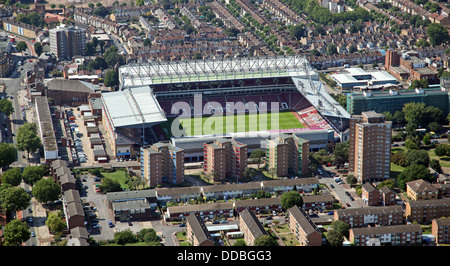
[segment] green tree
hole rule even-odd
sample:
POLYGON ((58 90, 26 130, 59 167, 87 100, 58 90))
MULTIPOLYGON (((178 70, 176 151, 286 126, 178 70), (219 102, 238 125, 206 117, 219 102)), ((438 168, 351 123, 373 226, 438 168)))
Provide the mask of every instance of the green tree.
POLYGON ((6 98, 0 100, 0 112, 1 112, 7 117, 9 117, 13 112, 14 114, 14 109, 12 101, 11 101, 6 98))
POLYGON ((357 183, 357 179, 354 175, 350 174, 346 177, 346 183, 351 185, 355 185, 357 183))
POLYGON ((281 199, 281 204, 284 209, 287 210, 292 207, 295 206, 299 206, 297 207, 302 208, 303 206, 303 199, 299 192, 297 191, 289 191, 284 193, 283 192, 281 199))
POLYGON ((402 189, 402 190, 406 190, 406 183, 412 181, 416 180, 421 179, 431 182, 433 181, 433 178, 428 169, 423 165, 414 164, 405 168, 399 175, 397 179, 397 181, 398 187, 402 189))
POLYGON ((120 245, 124 245, 128 243, 134 243, 138 241, 137 237, 135 235, 130 229, 127 229, 119 232, 115 232, 114 235, 114 239, 115 243, 120 245))
POLYGON ((247 245, 244 239, 237 239, 235 243, 234 242, 233 246, 247 246, 247 245))
POLYGON ((26 223, 21 221, 21 220, 16 219, 11 221, 7 224, 6 225, 4 229, 4 241, 5 239, 4 245, 7 246, 20 246, 21 244, 29 239, 31 235, 31 232, 29 231, 29 227, 26 223))
POLYGON ((102 192, 113 192, 122 190, 119 182, 116 181, 108 177, 104 177, 102 183, 99 187, 102 192))
POLYGON ((36 54, 39 56, 42 54, 43 48, 41 43, 39 42, 35 42, 34 45, 34 49, 36 54))
POLYGON ((26 123, 20 127, 19 128, 17 134, 17 146, 20 151, 26 151, 27 153, 27 158, 29 158, 29 154, 34 152, 38 150, 41 145, 41 141, 39 136, 37 135, 37 131, 36 124, 34 123, 26 123))
POLYGON ((436 156, 440 157, 445 156, 450 152, 450 146, 447 144, 440 144, 438 145, 437 145, 434 151, 436 156))
POLYGON ((334 220, 331 225, 334 230, 340 233, 344 236, 347 236, 348 238, 349 232, 349 225, 343 221, 339 220, 334 220))
POLYGON ((61 193, 61 188, 53 179, 49 178, 42 178, 34 184, 32 189, 34 197, 35 197, 38 202, 45 203, 51 201, 57 200, 59 197, 61 193))
POLYGON ((253 246, 279 246, 278 242, 272 236, 268 235, 262 235, 258 237, 254 240, 254 242, 253 246))
POLYGON ((265 158, 266 154, 264 150, 260 149, 255 149, 250 155, 250 159, 257 163, 258 169, 260 168, 260 165, 264 158, 265 158))
POLYGON ((449 40, 449 36, 447 28, 446 28, 442 25, 438 23, 432 23, 427 26, 427 34, 431 44, 434 46, 439 45, 448 41, 449 40))
POLYGON ((430 162, 430 167, 438 173, 442 173, 443 172, 440 164, 439 160, 435 159, 432 159, 430 162))
POLYGON ((5 184, 0 187, 0 205, 2 209, 8 212, 23 210, 29 206, 31 198, 30 197, 23 188, 19 187, 13 187, 9 184, 5 184))
POLYGON ((42 165, 39 165, 35 166, 29 165, 24 168, 22 176, 24 182, 32 186, 38 181, 42 179, 45 174, 46 170, 46 167, 42 165))
POLYGON ((344 241, 344 236, 339 232, 335 230, 330 230, 327 235, 326 237, 328 242, 329 242, 331 246, 342 246, 342 242, 344 241))
POLYGON ((1 178, 0 180, 2 184, 9 184, 12 186, 19 186, 22 180, 22 176, 21 169, 19 168, 11 168, 1 174, 1 178))
POLYGON ((21 41, 17 43, 16 47, 19 52, 26 51, 27 47, 27 45, 25 41, 21 41))
POLYGON ((49 213, 46 221, 45 222, 49 229, 52 233, 59 233, 66 228, 66 224, 64 221, 58 214, 52 212, 50 213, 49 213))
POLYGON ((4 142, 0 143, 0 167, 4 168, 9 165, 15 161, 16 161, 17 153, 17 151, 13 144, 5 143, 7 142, 4 142))
POLYGON ((109 70, 106 74, 104 81, 104 85, 108 87, 114 87, 118 85, 119 85, 119 78, 117 72, 114 70, 109 70))
POLYGON ((406 158, 405 158, 407 166, 409 166, 415 164, 423 165, 426 167, 428 167, 430 162, 430 158, 426 150, 409 150, 407 153, 406 158))

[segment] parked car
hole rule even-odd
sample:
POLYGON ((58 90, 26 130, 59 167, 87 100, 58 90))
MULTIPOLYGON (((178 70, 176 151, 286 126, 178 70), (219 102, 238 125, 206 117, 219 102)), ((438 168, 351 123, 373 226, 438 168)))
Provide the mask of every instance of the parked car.
POLYGON ((102 180, 98 177, 94 177, 94 181, 97 182, 101 181, 102 180))
POLYGON ((229 222, 227 220, 223 220, 219 222, 222 224, 227 223, 229 222))
POLYGON ((109 220, 108 225, 110 228, 114 226, 111 220, 109 220))
POLYGON ((177 226, 179 227, 185 227, 187 225, 184 223, 182 223, 177 226))

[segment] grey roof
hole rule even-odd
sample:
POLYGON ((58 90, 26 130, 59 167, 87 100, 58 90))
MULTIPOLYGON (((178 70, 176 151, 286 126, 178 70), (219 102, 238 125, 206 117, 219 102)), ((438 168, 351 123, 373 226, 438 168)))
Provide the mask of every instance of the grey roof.
POLYGON ((86 228, 84 227, 78 227, 80 226, 73 228, 70 230, 70 234, 72 238, 78 238, 85 239, 89 239, 89 234, 86 228))
POLYGON ((321 194, 317 195, 308 195, 302 196, 303 200, 304 203, 311 202, 318 202, 329 201, 333 202, 334 200, 334 198, 332 194, 321 194))
POLYGON ((78 190, 74 189, 70 189, 65 191, 64 192, 64 196, 65 200, 67 203, 74 202, 81 202, 81 198, 79 193, 78 190))
POLYGON ((167 212, 170 214, 180 213, 199 212, 203 211, 222 210, 232 210, 233 208, 233 203, 231 202, 223 202, 221 203, 217 203, 197 204, 192 205, 176 206, 172 206, 167 208, 167 212))
POLYGON ((239 200, 234 202, 234 206, 237 208, 244 207, 265 206, 274 205, 280 205, 281 207, 281 198, 260 198, 262 199, 243 200, 239 200))
POLYGON ((142 190, 130 191, 116 192, 112 192, 106 193, 107 199, 110 201, 132 200, 135 199, 143 199, 147 198, 156 197, 156 192, 153 188, 149 190, 142 190))
POLYGON ((244 222, 255 239, 260 236, 265 235, 267 235, 267 233, 258 219, 254 213, 248 209, 245 210, 241 212, 240 213, 240 219, 244 222))
POLYGON ((440 206, 444 205, 446 206, 450 206, 450 198, 443 198, 445 199, 428 200, 410 201, 406 202, 413 208, 415 207, 434 206, 440 206))
POLYGON ((46 82, 48 90, 57 91, 64 91, 81 92, 90 93, 95 92, 95 91, 91 84, 82 81, 76 80, 70 80, 62 78, 54 78, 46 82))
POLYGON ((206 226, 199 216, 194 214, 192 214, 188 216, 186 220, 193 232, 195 237, 196 237, 198 242, 201 244, 207 241, 212 241, 210 233, 206 227, 206 226))
POLYGON ((105 116, 108 116, 114 127, 136 126, 144 124, 150 124, 167 121, 167 120, 155 96, 149 87, 140 87, 142 88, 126 89, 115 92, 102 93, 103 108, 106 112, 105 116))
POLYGON ((72 202, 67 204, 67 212, 69 217, 68 218, 75 216, 84 216, 84 211, 81 202, 72 202))
POLYGON ((418 224, 409 224, 405 225, 393 225, 389 226, 373 227, 369 227, 353 228, 349 230, 352 230, 354 235, 364 235, 385 234, 392 234, 406 232, 422 232, 421 226, 418 224))
POLYGON ((289 209, 288 210, 289 214, 296 220, 300 227, 304 230, 307 235, 309 235, 315 232, 319 232, 321 234, 319 230, 316 225, 312 222, 311 218, 305 213, 303 209, 302 209, 297 206, 294 206, 289 209))
POLYGON ((297 178, 295 179, 287 179, 273 180, 263 181, 263 186, 264 188, 269 187, 288 186, 301 185, 315 184, 319 184, 319 182, 318 178, 297 178))
POLYGON ((145 200, 140 199, 138 200, 117 201, 114 201, 112 204, 114 210, 122 210, 141 209, 148 209, 150 208, 150 204, 145 200))
POLYGON ((383 207, 370 207, 358 208, 340 209, 336 210, 338 217, 348 216, 363 215, 377 214, 390 213, 403 213, 403 209, 402 206, 385 206, 383 207))
POLYGON ((197 186, 192 186, 194 187, 188 187, 168 188, 158 188, 156 189, 156 193, 158 197, 167 196, 188 195, 186 194, 200 194, 201 192, 201 187, 197 186))
POLYGON ((233 184, 229 184, 225 185, 219 184, 220 185, 203 186, 202 189, 204 193, 208 193, 225 191, 246 190, 261 190, 262 188, 262 183, 260 182, 247 182, 249 183, 233 184))
POLYGON ((76 183, 75 177, 74 177, 72 173, 66 173, 62 175, 59 178, 59 180, 61 184, 72 183, 72 184, 76 183))

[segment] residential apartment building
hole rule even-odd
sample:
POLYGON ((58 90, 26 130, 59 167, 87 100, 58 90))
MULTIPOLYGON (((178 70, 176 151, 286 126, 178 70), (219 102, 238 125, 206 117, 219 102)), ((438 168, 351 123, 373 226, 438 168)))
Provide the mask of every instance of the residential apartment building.
POLYGON ((406 219, 411 222, 425 223, 429 223, 434 219, 443 217, 450 216, 450 198, 445 198, 447 199, 425 200, 413 201, 409 201, 406 203, 406 207, 405 211, 406 219))
POLYGON ((444 244, 450 243, 450 218, 441 218, 437 219, 433 219, 432 222, 432 234, 435 236, 436 240, 436 244, 441 244, 446 243, 444 244))
POLYGON ((192 214, 187 217, 186 222, 187 222, 186 227, 186 235, 187 239, 191 245, 196 246, 214 246, 214 242, 212 239, 211 235, 202 219, 197 215, 193 214, 192 214))
POLYGON ((184 182, 184 150, 174 146, 169 142, 159 142, 149 146, 141 147, 141 177, 148 181, 150 186, 154 186, 162 184, 179 184, 184 182))
POLYGON ((40 31, 41 31, 41 27, 36 27, 31 25, 16 21, 15 19, 5 18, 2 19, 3 23, 3 29, 8 32, 22 36, 23 36, 29 39, 35 39, 40 31))
POLYGON ((428 182, 422 179, 418 179, 418 180, 411 181, 406 183, 406 192, 408 197, 412 200, 430 200, 437 199, 439 194, 439 191, 428 182))
POLYGON ((368 181, 382 181, 389 178, 390 174, 391 140, 392 122, 384 120, 384 115, 371 111, 366 111, 359 115, 353 115, 350 120, 349 155, 349 173, 353 173, 356 177, 359 183, 363 184, 368 181))
POLYGON ((9 76, 12 71, 13 67, 13 61, 12 57, 8 54, 6 53, 2 53, 4 54, 0 54, 0 78, 3 78, 9 76))
POLYGON ((280 176, 305 175, 308 171, 309 147, 309 141, 304 139, 298 138, 294 133, 281 133, 278 137, 266 140, 266 165, 268 170, 272 169, 276 169, 276 175, 280 176))
POLYGON ((254 244, 255 239, 263 235, 267 235, 267 233, 258 219, 255 214, 251 211, 247 209, 243 211, 242 211, 239 216, 239 228, 241 232, 243 232, 244 236, 244 240, 248 246, 253 246, 254 244))
POLYGON ((349 229, 349 240, 357 246, 396 246, 419 245, 422 243, 422 230, 420 225, 414 224, 409 224, 407 225, 398 225, 375 227, 355 228, 349 229))
POLYGON ((317 210, 323 212, 323 211, 329 209, 327 210, 333 209, 333 204, 335 200, 332 194, 320 194, 318 195, 306 195, 302 196, 303 200, 304 203, 302 208, 307 211, 310 210, 317 210))
POLYGON ((211 179, 215 181, 222 181, 231 178, 243 178, 243 174, 244 170, 247 166, 247 145, 238 142, 231 138, 225 137, 210 142, 204 143, 204 174, 210 176, 211 179))
POLYGON ((312 222, 311 218, 307 215, 303 209, 296 206, 294 206, 288 209, 289 217, 289 227, 298 240, 301 246, 322 246, 322 234, 315 224, 312 222))
POLYGON ((351 226, 349 228, 365 227, 371 224, 375 224, 385 226, 396 225, 400 225, 404 223, 404 214, 402 206, 386 206, 384 207, 366 207, 362 208, 340 209, 336 210, 334 214, 334 219, 343 221, 351 226))
POLYGON ((50 50, 58 59, 63 58, 61 59, 71 58, 76 55, 83 55, 84 53, 86 41, 86 30, 75 26, 60 25, 55 28, 49 30, 50 50))
POLYGON ((382 194, 371 182, 367 182, 362 185, 361 193, 361 197, 364 203, 369 206, 379 206, 382 200, 382 194))

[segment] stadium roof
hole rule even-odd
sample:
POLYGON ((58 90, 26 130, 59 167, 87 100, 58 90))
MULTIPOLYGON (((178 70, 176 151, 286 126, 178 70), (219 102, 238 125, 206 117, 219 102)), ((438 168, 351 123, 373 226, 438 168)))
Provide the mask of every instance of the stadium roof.
POLYGON ((146 63, 128 64, 119 68, 119 78, 122 88, 128 88, 154 84, 162 84, 182 82, 198 82, 239 79, 266 78, 302 75, 303 71, 303 64, 308 62, 302 57, 295 56, 253 57, 218 59, 179 61, 152 62, 146 63))
POLYGON ((107 113, 107 115, 114 127, 142 126, 144 124, 152 124, 167 121, 167 120, 162 110, 151 89, 147 87, 141 87, 139 88, 127 89, 120 91, 102 93, 103 105, 107 113))

